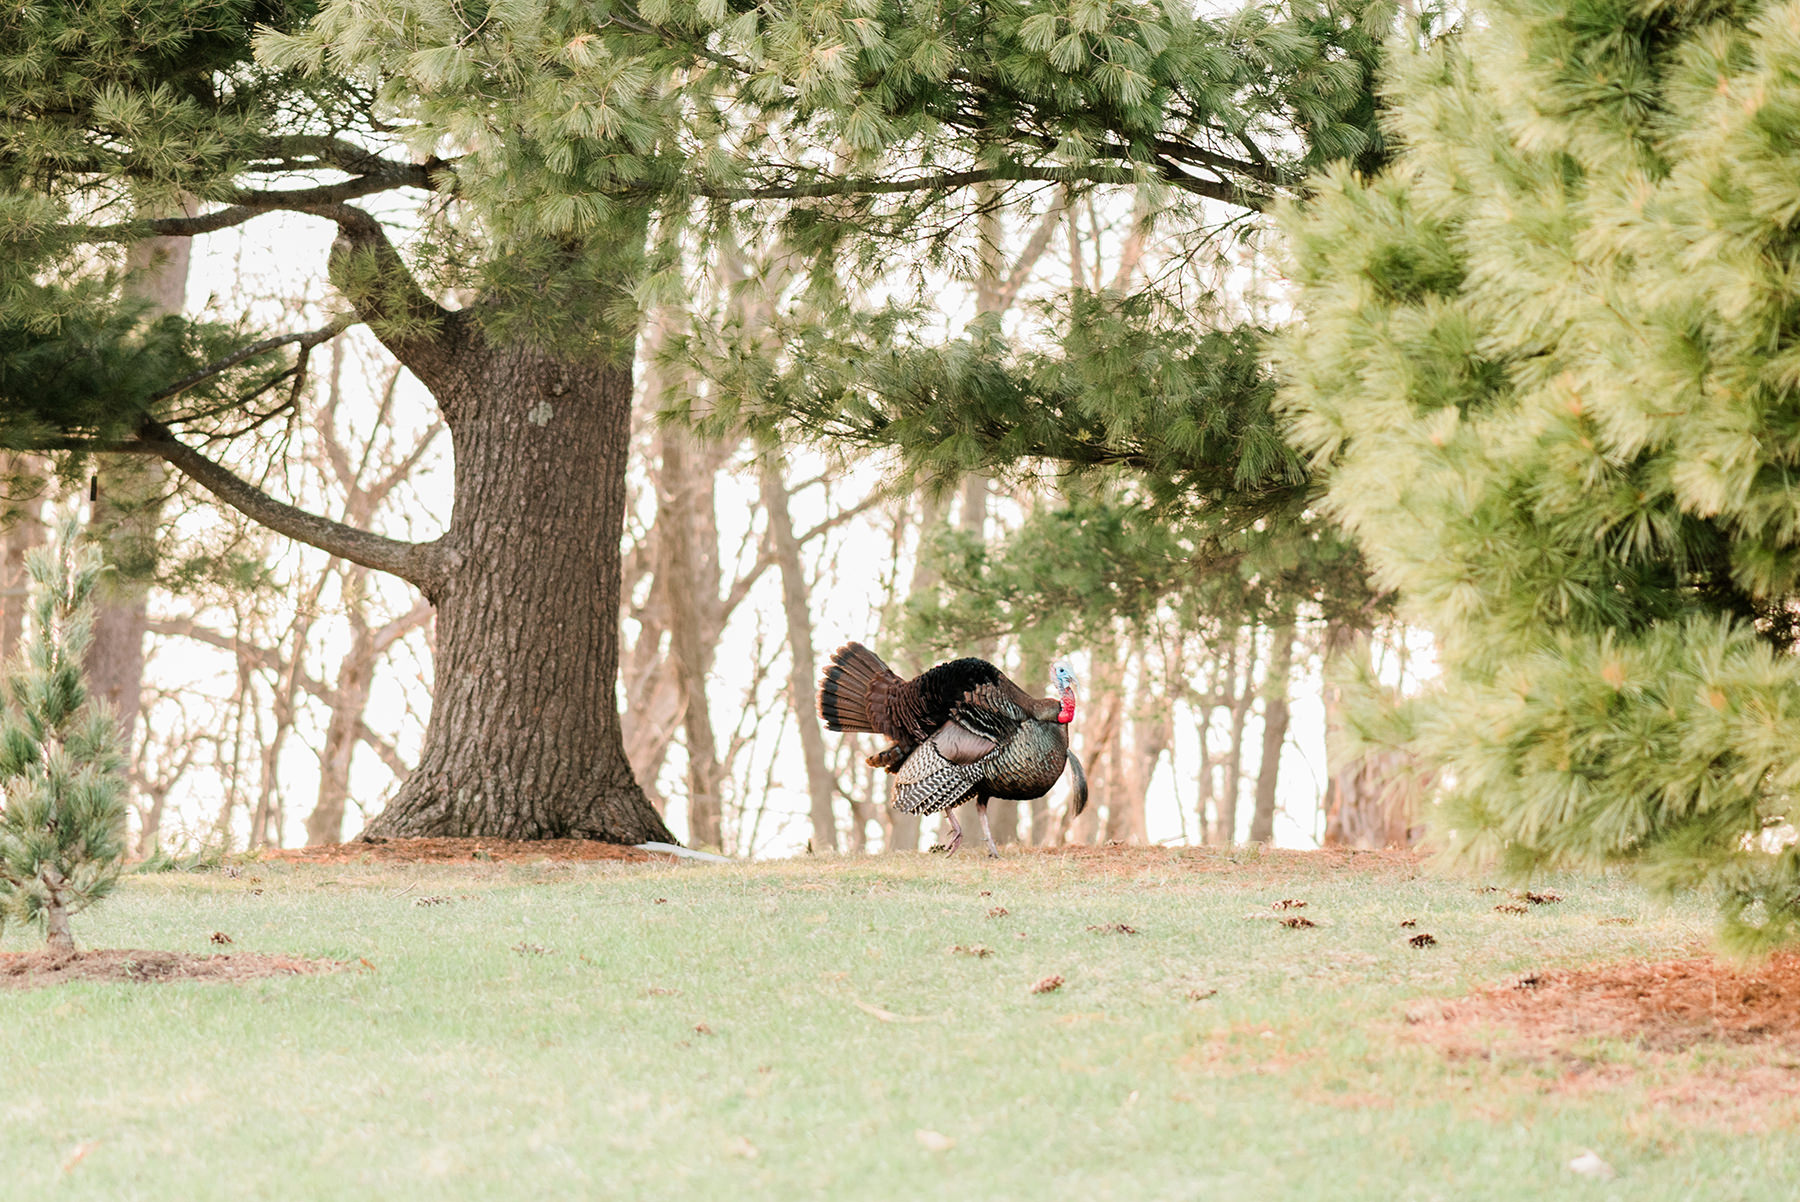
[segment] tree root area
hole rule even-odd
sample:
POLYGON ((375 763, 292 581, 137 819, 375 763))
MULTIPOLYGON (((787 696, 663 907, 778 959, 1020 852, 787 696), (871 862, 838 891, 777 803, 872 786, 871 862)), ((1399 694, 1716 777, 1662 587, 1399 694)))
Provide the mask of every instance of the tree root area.
POLYGON ((1526 973, 1508 985, 1449 1002, 1415 1004, 1406 1016, 1429 1041, 1451 1049, 1469 1043, 1479 1031, 1499 1028, 1527 1042, 1554 1048, 1580 1040, 1624 1039, 1654 1051, 1683 1051, 1705 1044, 1779 1043, 1800 1052, 1800 953, 1785 952, 1759 963, 1736 965, 1707 957, 1659 962, 1627 961, 1587 968, 1526 973))
POLYGON ((441 863, 479 861, 532 862, 544 860, 561 861, 584 861, 665 862, 672 857, 658 855, 629 846, 584 839, 511 840, 495 838, 448 837, 396 838, 377 837, 373 840, 264 851, 257 853, 257 859, 317 863, 441 863))
POLYGON ((77 982, 105 982, 149 984, 183 981, 238 981, 270 977, 311 975, 341 971, 355 966, 352 962, 247 953, 209 955, 136 949, 98 949, 68 953, 41 949, 22 953, 0 953, 0 989, 29 990, 77 982))

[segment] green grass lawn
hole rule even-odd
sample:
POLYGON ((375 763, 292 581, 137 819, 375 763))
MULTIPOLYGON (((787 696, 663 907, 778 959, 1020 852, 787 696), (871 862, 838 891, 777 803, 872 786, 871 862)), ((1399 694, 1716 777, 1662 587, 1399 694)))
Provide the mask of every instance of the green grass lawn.
POLYGON ((112 900, 76 920, 82 945, 204 950, 217 929, 239 950, 369 960, 374 970, 236 984, 80 985, 0 996, 0 1154, 6 1199, 627 1198, 1445 1199, 1793 1199, 1800 1190, 1800 1130, 1655 1100, 1672 1074, 1770 1053, 1713 1049, 1656 1057, 1625 1044, 1588 1046, 1573 1062, 1505 1055, 1451 1058, 1417 1040, 1401 1017, 1409 998, 1454 996, 1525 970, 1632 956, 1673 957, 1704 946, 1712 916, 1700 905, 1657 908, 1622 881, 1556 880, 1567 900, 1509 917, 1468 880, 1438 878, 1394 859, 1144 851, 1114 857, 904 858, 751 865, 246 865, 235 880, 219 872, 131 878, 112 900), (1305 898, 1316 929, 1290 931, 1259 915, 1282 897, 1305 898), (1565 1164, 1589 1148, 1618 1170, 1612 1181, 1575 1176, 1565 1164), (1611 1087, 1566 1089, 1573 1066, 1613 1065, 1611 1087), (1416 917, 1438 946, 1410 949, 1400 919, 1416 917), (1054 973, 1067 983, 1037 996, 1031 984, 1054 973), (1089 931, 1118 922, 1137 935, 1089 931))

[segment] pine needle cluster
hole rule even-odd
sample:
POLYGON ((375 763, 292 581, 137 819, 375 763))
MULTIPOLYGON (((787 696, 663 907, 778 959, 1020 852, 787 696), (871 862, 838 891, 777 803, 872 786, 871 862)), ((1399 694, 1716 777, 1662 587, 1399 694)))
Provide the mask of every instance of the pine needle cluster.
POLYGON ((98 550, 78 543, 79 529, 72 519, 62 523, 52 544, 32 552, 27 563, 34 585, 28 642, 6 678, 7 707, 0 721, 0 917, 42 925, 54 950, 73 951, 69 916, 104 898, 117 883, 125 850, 126 814, 124 767, 116 721, 103 704, 89 697, 82 677, 82 657, 92 639, 92 596, 102 571, 98 550))
POLYGON ((1800 5, 1647 0, 1499 0, 1460 38, 1397 55, 1388 84, 1398 161, 1372 178, 1333 169, 1304 209, 1286 214, 1305 323, 1281 344, 1282 405, 1300 446, 1329 476, 1328 507, 1363 547, 1376 575, 1439 640, 1444 683, 1434 695, 1387 717, 1379 734, 1422 750, 1452 783, 1434 824, 1455 855, 1516 866, 1629 863, 1661 889, 1719 888, 1730 945, 1747 948, 1800 938, 1800 656, 1800 324, 1794 282, 1800 242, 1800 5))

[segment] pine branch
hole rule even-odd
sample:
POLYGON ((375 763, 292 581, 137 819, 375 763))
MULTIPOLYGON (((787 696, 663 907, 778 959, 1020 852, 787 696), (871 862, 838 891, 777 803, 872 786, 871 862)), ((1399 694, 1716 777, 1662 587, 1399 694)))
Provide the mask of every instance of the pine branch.
POLYGON ((145 422, 136 439, 106 449, 153 454, 169 463, 232 507, 263 526, 344 559, 375 570, 389 572, 417 586, 429 596, 436 594, 444 580, 443 555, 438 543, 409 543, 357 529, 277 500, 184 443, 159 422, 145 422))

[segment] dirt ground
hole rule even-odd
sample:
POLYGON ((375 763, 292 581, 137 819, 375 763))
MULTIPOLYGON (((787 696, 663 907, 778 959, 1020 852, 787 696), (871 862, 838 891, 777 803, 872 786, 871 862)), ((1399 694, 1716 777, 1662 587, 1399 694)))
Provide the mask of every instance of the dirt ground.
POLYGON ((1703 1043, 1786 1045, 1800 1053, 1800 953, 1786 952, 1759 964, 1739 966, 1707 957, 1659 962, 1627 961, 1589 968, 1533 973, 1510 984, 1455 1001, 1416 1008, 1408 1016, 1428 1040, 1452 1048, 1469 1044, 1479 1031, 1500 1028, 1522 1040, 1557 1045, 1583 1039, 1623 1038, 1655 1051, 1681 1051, 1703 1043))
POLYGON ((350 962, 247 953, 209 955, 136 949, 100 949, 63 953, 40 950, 16 953, 0 953, 0 989, 32 990, 80 981, 132 983, 161 983, 177 981, 239 981, 263 977, 305 975, 340 971, 355 966, 350 962))
POLYGON ((432 838, 380 839, 257 852, 256 859, 317 863, 440 863, 470 861, 533 862, 547 859, 554 861, 613 861, 636 862, 668 861, 674 857, 647 852, 633 847, 590 840, 570 839, 519 841, 501 839, 440 837, 432 838))
POLYGON ((1671 1117, 1682 1124, 1708 1124, 1749 1133, 1800 1122, 1800 953, 1789 952, 1758 964, 1739 966, 1706 957, 1664 961, 1625 961, 1596 967, 1529 974, 1511 984, 1447 1002, 1415 1003, 1405 1014, 1411 1033, 1455 1059, 1534 1064, 1551 1075, 1523 1078, 1548 1095, 1576 1097, 1625 1088, 1645 1098, 1653 1123, 1671 1117), (1643 1050, 1619 1059, 1596 1048, 1595 1040, 1625 1039, 1643 1050))

